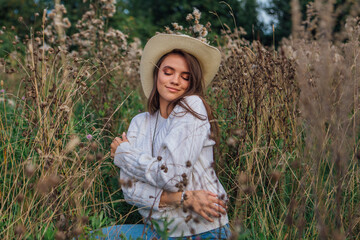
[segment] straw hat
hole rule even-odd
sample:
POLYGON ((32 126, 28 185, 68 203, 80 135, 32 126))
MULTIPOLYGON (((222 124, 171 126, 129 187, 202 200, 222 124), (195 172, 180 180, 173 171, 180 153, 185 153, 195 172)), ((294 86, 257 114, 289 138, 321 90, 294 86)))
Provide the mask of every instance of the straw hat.
POLYGON ((180 49, 196 57, 201 67, 203 74, 205 87, 209 85, 217 72, 221 61, 221 55, 218 49, 207 44, 195 38, 186 35, 166 34, 157 34, 150 39, 145 46, 142 55, 140 65, 140 74, 143 90, 146 97, 148 98, 153 87, 153 72, 156 64, 161 57, 167 53, 175 49, 180 49))

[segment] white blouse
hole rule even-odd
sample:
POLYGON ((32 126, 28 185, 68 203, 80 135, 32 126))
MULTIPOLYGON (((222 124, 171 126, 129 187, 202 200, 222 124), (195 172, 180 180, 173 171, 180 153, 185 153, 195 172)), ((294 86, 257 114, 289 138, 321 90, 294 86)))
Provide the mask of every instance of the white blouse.
POLYGON ((116 151, 114 161, 120 169, 120 179, 127 181, 131 180, 132 184, 122 186, 125 199, 128 203, 138 206, 140 214, 146 218, 150 217, 156 221, 162 226, 163 220, 173 221, 168 228, 171 237, 187 236, 212 230, 228 223, 228 216, 224 215, 213 222, 209 222, 194 212, 184 212, 181 207, 175 207, 159 208, 160 197, 163 190, 173 192, 193 190, 207 190, 217 194, 223 200, 227 199, 226 192, 216 176, 213 167, 213 146, 215 142, 209 138, 210 128, 205 107, 201 99, 196 95, 185 97, 185 101, 191 109, 200 115, 202 119, 197 118, 178 105, 173 110, 167 119, 162 118, 159 111, 152 115, 147 112, 136 115, 131 122, 127 135, 129 142, 125 142, 119 145, 116 151))

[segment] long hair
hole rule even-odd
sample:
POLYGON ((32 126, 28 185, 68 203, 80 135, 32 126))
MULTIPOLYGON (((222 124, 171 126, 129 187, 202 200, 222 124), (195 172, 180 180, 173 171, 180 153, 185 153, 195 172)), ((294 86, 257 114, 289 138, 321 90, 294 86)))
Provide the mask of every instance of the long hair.
POLYGON ((219 128, 214 116, 213 112, 209 104, 205 101, 204 94, 204 86, 203 75, 200 64, 196 58, 192 55, 179 49, 175 49, 170 52, 162 56, 157 63, 154 69, 153 76, 153 88, 148 99, 148 110, 150 114, 154 114, 160 108, 160 104, 159 95, 157 88, 157 82, 159 70, 161 64, 168 55, 173 54, 177 54, 184 57, 189 69, 190 75, 190 83, 188 88, 184 94, 170 102, 167 107, 167 111, 169 115, 170 106, 174 106, 179 105, 195 117, 202 120, 206 120, 206 117, 196 112, 184 101, 184 97, 192 95, 196 95, 200 97, 206 109, 207 114, 210 125, 210 131, 211 133, 209 137, 216 142, 217 147, 219 143, 219 128))

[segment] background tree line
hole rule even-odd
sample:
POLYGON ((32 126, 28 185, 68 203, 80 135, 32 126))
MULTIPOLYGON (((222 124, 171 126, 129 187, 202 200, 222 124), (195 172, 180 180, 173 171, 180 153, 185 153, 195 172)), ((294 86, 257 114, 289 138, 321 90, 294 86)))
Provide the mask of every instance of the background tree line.
MULTIPOLYGON (((267 14, 273 18, 267 26, 259 20, 260 4, 255 0, 228 0, 224 1, 204 0, 173 0, 170 2, 162 0, 117 0, 116 7, 117 7, 115 15, 107 21, 108 26, 118 29, 132 37, 137 37, 141 39, 143 43, 157 31, 163 31, 165 26, 169 26, 170 23, 176 22, 186 27, 189 25, 186 21, 186 15, 192 11, 194 7, 198 8, 203 14, 202 18, 204 22, 210 21, 212 25, 211 27, 214 34, 218 34, 228 26, 232 29, 235 27, 242 27, 247 33, 246 38, 249 40, 258 40, 265 45, 272 45, 274 41, 272 32, 265 29, 270 29, 273 23, 275 26, 275 41, 276 47, 281 38, 290 36, 291 30, 291 0, 270 0, 263 7, 267 14)), ((0 0, 0 26, 4 26, 8 29, 12 26, 16 27, 12 29, 17 36, 22 37, 30 33, 30 27, 38 28, 42 21, 36 21, 37 18, 41 18, 44 9, 50 9, 54 8, 54 0, 0 0), (19 23, 19 16, 24 20, 19 23), (39 15, 34 15, 34 13, 39 13, 39 15)), ((78 21, 84 12, 88 10, 90 0, 86 1, 82 0, 73 0, 71 1, 61 1, 65 6, 68 11, 66 15, 72 24, 67 34, 74 32, 76 22, 78 21)), ((348 5, 339 11, 338 26, 342 24, 347 14, 351 13, 351 0, 348 5)), ((306 10, 306 6, 311 0, 300 0, 301 10, 305 17, 306 10)), ((343 5, 347 0, 337 0, 337 5, 343 5)))

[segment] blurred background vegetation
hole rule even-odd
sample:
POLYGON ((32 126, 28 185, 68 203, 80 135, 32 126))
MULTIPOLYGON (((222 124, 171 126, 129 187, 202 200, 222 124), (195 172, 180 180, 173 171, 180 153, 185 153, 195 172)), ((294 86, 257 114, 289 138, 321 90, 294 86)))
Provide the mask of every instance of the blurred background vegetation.
MULTIPOLYGON (((276 46, 282 38, 290 36, 292 23, 290 0, 228 0, 224 1, 210 0, 174 0, 170 2, 162 0, 116 0, 116 12, 114 16, 108 20, 107 24, 122 31, 132 37, 137 37, 141 39, 143 43, 158 31, 163 31, 164 27, 169 25, 169 23, 176 22, 186 27, 188 24, 183 16, 192 11, 194 7, 198 8, 203 14, 203 21, 212 23, 212 30, 215 34, 219 34, 222 29, 227 28, 223 25, 226 24, 231 30, 236 26, 241 27, 247 32, 246 39, 251 40, 258 40, 264 45, 272 45, 274 39, 276 46), (273 35, 272 28, 273 23, 275 28, 275 35, 273 35), (262 17, 265 12, 266 20, 262 17)), ((16 27, 15 33, 20 37, 30 33, 30 27, 35 27, 41 23, 37 22, 34 13, 42 13, 45 8, 49 10, 54 8, 54 1, 50 0, 0 0, 0 25, 9 27, 15 25, 16 27), (24 20, 24 24, 19 24, 18 19, 21 16, 24 20)), ((88 2, 81 0, 74 0, 70 1, 61 1, 65 6, 68 11, 67 16, 71 22, 76 23, 87 10, 88 2)), ((337 24, 338 28, 345 21, 345 17, 350 11, 349 7, 343 11, 337 20, 337 24)), ((306 6, 311 1, 307 0, 300 0, 300 5, 303 16, 305 16, 306 6)), ((69 36, 76 31, 75 23, 67 32, 69 36)), ((336 0, 336 6, 342 6, 347 0, 336 0)))

